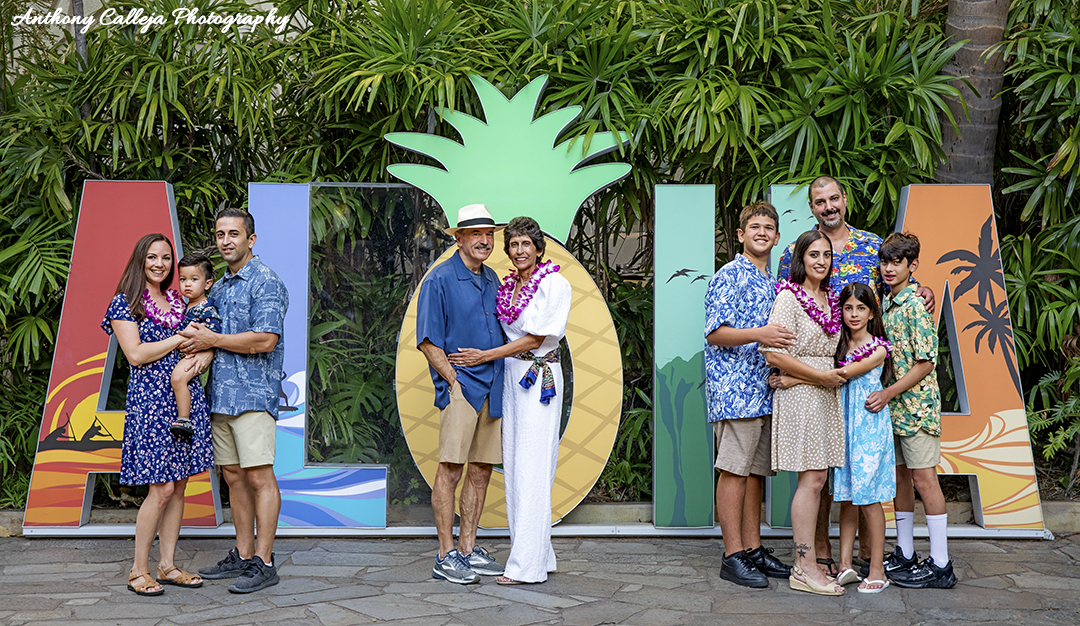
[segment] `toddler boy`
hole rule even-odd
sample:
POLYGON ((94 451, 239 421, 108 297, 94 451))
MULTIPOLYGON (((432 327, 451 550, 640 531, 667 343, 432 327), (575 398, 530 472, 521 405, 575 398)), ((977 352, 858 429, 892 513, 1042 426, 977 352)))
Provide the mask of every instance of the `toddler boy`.
MULTIPOLYGON (((178 332, 194 321, 204 324, 216 333, 222 333, 221 320, 213 301, 205 295, 213 282, 213 266, 209 258, 200 253, 191 253, 184 256, 179 263, 179 281, 181 294, 188 299, 188 307, 178 332)), ((171 383, 176 398, 177 418, 170 426, 170 431, 176 436, 187 437, 193 434, 190 418, 191 396, 188 385, 197 374, 197 369, 188 367, 187 359, 181 359, 171 374, 171 383)))
POLYGON ((894 503, 897 531, 897 548, 885 560, 886 575, 899 586, 911 588, 952 588, 957 582, 948 554, 946 506, 935 469, 940 461, 940 397, 935 368, 938 343, 936 325, 909 280, 919 263, 920 243, 913 234, 892 233, 884 241, 879 250, 881 277, 887 288, 882 304, 884 325, 893 348, 892 354, 897 380, 886 388, 870 395, 866 402, 867 409, 876 412, 888 405, 893 424, 896 465, 897 494, 894 503), (914 498, 913 486, 917 488, 925 508, 931 555, 920 563, 913 548, 914 498))

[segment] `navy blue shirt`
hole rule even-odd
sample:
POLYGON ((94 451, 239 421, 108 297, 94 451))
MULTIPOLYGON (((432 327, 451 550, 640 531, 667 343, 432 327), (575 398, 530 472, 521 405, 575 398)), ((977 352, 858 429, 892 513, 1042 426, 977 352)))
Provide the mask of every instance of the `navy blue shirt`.
POLYGON ((255 256, 235 274, 225 273, 222 279, 212 285, 210 293, 216 304, 222 320, 222 333, 237 334, 249 331, 257 333, 273 333, 279 336, 275 348, 269 353, 241 354, 219 348, 215 350, 211 383, 211 408, 214 413, 238 415, 246 411, 266 411, 277 418, 283 370, 284 343, 283 328, 289 300, 287 289, 276 273, 255 256))
MULTIPOLYGON (((427 340, 448 354, 458 352, 461 348, 492 349, 504 344, 503 332, 496 313, 498 278, 493 269, 481 265, 483 290, 474 279, 475 274, 464 265, 459 253, 455 253, 451 258, 435 267, 421 285, 417 308, 417 346, 427 340)), ((493 417, 502 417, 503 359, 497 359, 474 367, 456 367, 458 382, 467 401, 478 411, 482 408, 485 398, 489 398, 489 414, 493 417)), ((447 406, 450 400, 448 383, 429 364, 429 371, 435 386, 435 406, 441 410, 447 406)))

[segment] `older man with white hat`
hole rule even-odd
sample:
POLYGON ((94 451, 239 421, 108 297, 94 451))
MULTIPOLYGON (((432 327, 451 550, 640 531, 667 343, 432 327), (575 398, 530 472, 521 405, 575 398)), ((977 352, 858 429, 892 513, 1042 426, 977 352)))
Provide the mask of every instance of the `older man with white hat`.
POLYGON ((503 567, 482 548, 474 544, 493 465, 502 462, 501 422, 502 410, 503 364, 501 359, 469 367, 451 365, 446 356, 463 348, 491 349, 504 345, 504 337, 496 312, 496 299, 499 282, 495 271, 483 264, 493 251, 495 223, 485 205, 475 204, 460 208, 456 226, 445 231, 455 237, 458 252, 432 270, 421 285, 417 313, 417 343, 427 360, 435 389, 435 406, 440 409, 439 463, 431 496, 439 542, 439 552, 433 570, 433 577, 461 584, 478 583, 479 574, 496 576, 503 573, 503 567), (466 476, 460 500, 460 535, 455 549, 453 534, 456 488, 464 472, 466 476))

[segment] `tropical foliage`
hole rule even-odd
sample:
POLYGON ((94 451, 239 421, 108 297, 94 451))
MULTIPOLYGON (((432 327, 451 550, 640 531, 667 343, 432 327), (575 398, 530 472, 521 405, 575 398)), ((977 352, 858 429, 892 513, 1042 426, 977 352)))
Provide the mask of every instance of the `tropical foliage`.
MULTIPOLYGON (((651 210, 654 185, 665 181, 716 185, 718 262, 734 252, 737 209, 776 182, 799 182, 829 172, 848 184, 851 222, 882 232, 891 228, 901 187, 931 180, 939 160, 942 127, 952 122, 944 99, 958 92, 940 70, 958 49, 941 32, 942 15, 893 0, 694 0, 664 3, 626 0, 281 0, 277 12, 294 17, 285 33, 172 24, 140 33, 133 28, 99 27, 87 32, 87 60, 75 53, 71 36, 55 40, 19 25, 0 31, 0 400, 0 500, 15 505, 31 459, 83 181, 90 179, 155 179, 173 183, 186 248, 207 247, 210 217, 221 204, 244 206, 248 181, 390 182, 389 163, 438 164, 384 140, 389 132, 459 135, 439 113, 444 107, 483 117, 468 75, 477 74, 509 96, 543 74, 550 77, 535 116, 576 105, 583 111, 561 136, 587 146, 598 132, 621 131, 630 141, 606 159, 632 164, 631 176, 586 200, 565 243, 605 292, 624 346, 625 413, 616 453, 601 482, 609 496, 635 499, 649 496, 651 370, 651 210)), ((1029 390, 1044 373, 1060 371, 1067 382, 1071 358, 1059 347, 1076 338, 1076 241, 1077 89, 1070 51, 1076 40, 1077 1, 1018 0, 1007 44, 1011 63, 1002 124, 1000 228, 1013 309, 1018 372, 1029 390)), ((415 284, 399 278, 401 263, 418 263, 445 244, 435 233, 408 229, 424 220, 353 199, 328 197, 316 207, 313 261, 328 268, 349 267, 353 279, 328 270, 318 288, 333 298, 313 304, 312 402, 322 408, 311 428, 311 455, 317 459, 385 461, 400 454, 391 389, 392 323, 415 284), (387 231, 405 234, 381 251, 374 242, 387 231)), ((140 0, 137 5, 161 14, 183 5, 221 13, 253 10, 235 0, 140 0)), ((1033 407, 1049 416, 1075 391, 1064 381, 1032 399, 1033 407)), ((27 0, 0 0, 6 15, 25 11, 27 0)), ((1070 436, 1069 415, 1042 430, 1070 436)), ((420 214, 436 208, 417 200, 420 214)), ((116 0, 113 9, 137 4, 116 0)))

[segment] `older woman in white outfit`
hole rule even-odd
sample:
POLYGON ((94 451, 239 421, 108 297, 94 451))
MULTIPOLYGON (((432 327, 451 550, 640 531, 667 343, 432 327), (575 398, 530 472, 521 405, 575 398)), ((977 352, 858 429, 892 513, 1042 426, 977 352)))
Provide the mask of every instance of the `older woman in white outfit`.
POLYGON ((473 365, 498 358, 505 358, 502 430, 506 502, 511 538, 511 553, 502 576, 497 579, 498 584, 538 583, 546 581, 548 573, 556 570, 556 558, 551 542, 551 492, 557 466, 560 420, 564 387, 557 348, 565 333, 572 297, 572 289, 568 281, 558 274, 559 267, 550 261, 542 261, 545 248, 544 236, 535 220, 520 216, 510 221, 504 232, 504 250, 515 268, 504 280, 498 292, 498 314, 509 343, 499 348, 485 351, 466 349, 447 357, 453 365, 473 365))

